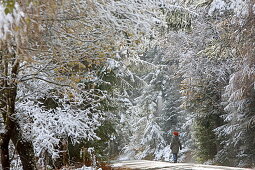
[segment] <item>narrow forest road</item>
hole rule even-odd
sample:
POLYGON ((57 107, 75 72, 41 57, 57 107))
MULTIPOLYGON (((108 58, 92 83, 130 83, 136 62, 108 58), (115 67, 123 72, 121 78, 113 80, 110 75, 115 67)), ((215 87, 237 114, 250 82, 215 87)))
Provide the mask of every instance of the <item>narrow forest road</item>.
POLYGON ((112 168, 115 170, 130 170, 134 169, 139 170, 139 169, 144 170, 168 170, 252 170, 248 168, 239 168, 231 167, 217 166, 207 165, 188 163, 173 163, 157 161, 139 160, 132 160, 130 161, 122 161, 116 162, 112 164, 112 168))

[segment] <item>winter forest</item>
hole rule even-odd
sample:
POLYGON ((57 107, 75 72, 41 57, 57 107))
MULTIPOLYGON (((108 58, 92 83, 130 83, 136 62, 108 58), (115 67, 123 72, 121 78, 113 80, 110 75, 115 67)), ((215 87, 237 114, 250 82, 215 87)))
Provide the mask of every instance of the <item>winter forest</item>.
POLYGON ((255 167, 255 0, 249 0, 0 0, 0 149, 2 169, 32 170, 37 169, 60 169, 64 167, 82 168, 82 166, 97 169, 106 166, 109 161, 139 159, 171 161, 170 142, 174 131, 180 132, 180 137, 183 147, 179 154, 179 162, 189 162, 240 167, 255 167))

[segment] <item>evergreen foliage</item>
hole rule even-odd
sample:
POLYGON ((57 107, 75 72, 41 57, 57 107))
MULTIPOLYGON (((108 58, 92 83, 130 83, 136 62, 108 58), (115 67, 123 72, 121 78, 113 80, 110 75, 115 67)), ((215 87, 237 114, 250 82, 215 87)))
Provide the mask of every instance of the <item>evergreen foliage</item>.
POLYGON ((169 146, 173 131, 179 131, 183 148, 179 153, 181 163, 186 161, 243 167, 255 167, 255 68, 255 4, 254 0, 114 0, 48 0, 44 1, 34 0, 17 1, 13 0, 2 0, 0 4, 0 141, 2 167, 9 170, 14 164, 9 156, 14 153, 14 158, 19 161, 16 168, 30 169, 43 168, 60 168, 65 165, 73 166, 79 164, 98 168, 101 162, 117 159, 145 159, 171 161, 171 151, 169 146))

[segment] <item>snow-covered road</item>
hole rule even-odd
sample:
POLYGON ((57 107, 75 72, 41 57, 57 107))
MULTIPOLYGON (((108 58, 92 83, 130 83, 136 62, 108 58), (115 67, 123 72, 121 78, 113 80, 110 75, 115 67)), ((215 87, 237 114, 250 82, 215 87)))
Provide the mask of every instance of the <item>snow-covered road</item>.
POLYGON ((139 169, 143 170, 148 169, 159 170, 250 170, 252 169, 244 168, 238 168, 230 167, 218 166, 206 165, 187 163, 173 163, 156 161, 140 160, 133 160, 129 161, 124 161, 116 162, 112 164, 113 169, 117 170, 130 169, 139 169))

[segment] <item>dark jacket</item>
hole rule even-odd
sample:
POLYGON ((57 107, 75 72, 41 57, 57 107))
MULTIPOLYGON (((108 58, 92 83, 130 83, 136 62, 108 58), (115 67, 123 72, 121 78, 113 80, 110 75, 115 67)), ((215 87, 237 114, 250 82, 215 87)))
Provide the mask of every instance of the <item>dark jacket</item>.
POLYGON ((181 151, 182 147, 178 136, 173 136, 170 147, 172 151, 172 153, 178 153, 180 148, 181 151))

